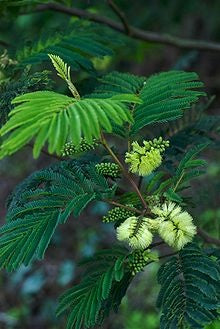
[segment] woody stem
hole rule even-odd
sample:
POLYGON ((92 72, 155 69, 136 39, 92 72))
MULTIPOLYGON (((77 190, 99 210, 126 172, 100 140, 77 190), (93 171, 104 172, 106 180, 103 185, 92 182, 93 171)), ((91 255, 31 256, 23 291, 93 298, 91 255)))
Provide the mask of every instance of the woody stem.
POLYGON ((109 146, 103 135, 102 136, 102 141, 101 141, 103 145, 114 160, 120 167, 123 173, 126 178, 130 183, 138 196, 140 199, 143 205, 144 209, 147 209, 147 205, 146 202, 143 197, 138 187, 133 179, 127 171, 121 162, 109 146))
POLYGON ((105 202, 113 205, 127 210, 130 211, 134 212, 141 215, 142 213, 143 212, 135 208, 127 206, 112 200, 104 199, 103 201, 105 202))

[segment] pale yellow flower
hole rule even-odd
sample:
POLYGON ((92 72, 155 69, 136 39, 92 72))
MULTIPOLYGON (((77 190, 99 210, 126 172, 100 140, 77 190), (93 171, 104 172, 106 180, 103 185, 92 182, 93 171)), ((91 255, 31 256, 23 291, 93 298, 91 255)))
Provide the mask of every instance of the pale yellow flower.
POLYGON ((193 219, 191 215, 187 212, 183 211, 181 207, 172 202, 166 202, 160 207, 156 207, 151 211, 158 216, 157 219, 159 221, 158 228, 158 232, 165 242, 169 245, 179 250, 183 248, 187 243, 191 242, 193 238, 196 233, 196 227, 193 223, 193 219))
POLYGON ((144 249, 148 247, 151 243, 153 238, 147 218, 140 218, 133 216, 125 220, 117 229, 117 239, 120 241, 125 241, 129 244, 131 248, 136 249, 144 249))
POLYGON ((141 157, 139 167, 138 172, 140 176, 146 176, 150 174, 161 165, 162 161, 162 157, 159 150, 155 149, 154 151, 154 149, 146 153, 146 155, 141 157))
POLYGON ((136 173, 140 175, 141 176, 146 176, 150 174, 161 165, 162 161, 161 150, 159 149, 149 145, 149 142, 145 141, 144 142, 144 146, 140 146, 137 142, 133 142, 132 145, 132 150, 131 152, 127 152, 125 158, 125 162, 129 164, 129 169, 132 173, 136 173))

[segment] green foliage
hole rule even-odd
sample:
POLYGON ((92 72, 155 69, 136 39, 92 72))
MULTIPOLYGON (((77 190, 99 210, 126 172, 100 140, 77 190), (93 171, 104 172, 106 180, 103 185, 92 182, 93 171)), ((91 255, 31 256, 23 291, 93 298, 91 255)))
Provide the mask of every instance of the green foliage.
POLYGON ((143 329, 147 328, 154 329, 158 329, 159 321, 156 313, 152 313, 150 312, 146 313, 146 311, 136 310, 129 310, 131 311, 126 314, 125 321, 125 329, 143 329))
POLYGON ((57 311, 58 316, 68 309, 69 314, 67 325, 67 329, 75 328, 73 329, 88 328, 102 324, 104 318, 112 309, 116 311, 126 291, 131 279, 131 275, 129 271, 126 267, 125 259, 126 259, 128 252, 126 249, 117 248, 109 250, 103 250, 102 252, 95 254, 92 258, 83 263, 86 267, 85 273, 80 283, 69 290, 60 298, 60 302, 57 311))
POLYGON ((113 32, 103 26, 103 32, 100 36, 100 30, 99 25, 84 21, 83 25, 80 21, 76 21, 71 23, 68 29, 62 32, 55 32, 50 35, 46 34, 40 39, 38 38, 36 42, 30 47, 29 45, 19 50, 16 55, 16 59, 19 67, 23 67, 29 64, 38 64, 48 60, 48 53, 50 53, 61 57, 67 64, 71 65, 74 70, 80 70, 82 69, 94 74, 95 70, 91 58, 94 57, 102 57, 113 54, 112 47, 108 47, 118 43, 117 42, 113 32))
POLYGON ((143 87, 146 80, 146 78, 133 75, 132 74, 116 72, 112 72, 99 79, 98 84, 95 89, 94 92, 95 96, 103 97, 103 95, 110 97, 113 95, 121 94, 123 93, 127 94, 128 93, 139 94, 143 87))
POLYGON ((169 123, 167 127, 167 134, 172 137, 173 136, 186 129, 190 129, 199 122, 203 118, 207 116, 207 112, 206 114, 205 112, 212 104, 215 99, 215 96, 203 99, 203 101, 196 104, 192 107, 190 111, 186 111, 182 117, 181 118, 169 123))
MULTIPOLYGON (((32 41, 15 54, 13 46, 0 57, 0 93, 1 101, 0 108, 1 136, 0 159, 12 154, 28 144, 33 143, 33 155, 36 159, 44 147, 48 147, 49 154, 56 153, 58 162, 34 173, 18 185, 7 201, 6 224, 0 228, 0 267, 11 271, 23 264, 30 265, 34 259, 42 259, 58 225, 65 223, 70 216, 79 217, 83 210, 94 201, 100 201, 117 206, 107 212, 102 219, 104 223, 114 222, 118 240, 129 244, 133 251, 120 247, 100 251, 81 263, 85 270, 81 281, 61 296, 57 314, 68 313, 67 329, 79 329, 100 326, 112 310, 117 311, 123 297, 134 276, 149 264, 171 254, 159 255, 152 249, 164 242, 175 249, 175 256, 161 266, 157 277, 161 287, 157 305, 161 310, 161 329, 193 328, 201 329, 218 317, 220 291, 219 287, 220 271, 219 251, 213 248, 206 250, 188 243, 197 232, 192 217, 185 209, 192 199, 185 193, 192 179, 199 177, 204 172, 200 169, 206 161, 197 159, 198 154, 211 142, 213 146, 218 147, 215 134, 219 129, 219 117, 204 114, 213 99, 195 105, 199 98, 206 95, 201 89, 203 85, 196 73, 173 70, 146 77, 137 76, 127 73, 112 72, 102 76, 97 74, 92 63, 112 53, 112 48, 121 42, 121 36, 102 26, 87 21, 70 18, 71 23, 66 31, 47 34, 32 41), (65 81, 69 89, 69 96, 50 90, 51 86, 47 71, 43 71, 42 64, 50 59, 59 77, 65 81), (70 66, 76 71, 82 69, 87 72, 77 74, 77 89, 70 70, 70 66), (79 161, 73 160, 62 161, 59 156, 81 157, 79 161), (163 241, 153 241, 154 234, 159 234, 163 241), (36 72, 36 64, 42 69, 42 73, 36 72), (123 137, 122 143, 118 142, 117 136, 123 137), (153 174, 160 165, 160 171, 153 174)), ((4 12, 21 13, 29 8, 34 10, 39 1, 7 1, 4 12)))
POLYGON ((164 176, 164 172, 159 172, 152 177, 148 186, 147 190, 155 195, 162 194, 167 198, 172 201, 179 203, 181 203, 182 199, 178 192, 180 192, 189 186, 190 181, 195 178, 201 176, 199 175, 204 174, 204 170, 198 169, 206 164, 206 160, 194 159, 198 154, 208 146, 208 144, 202 144, 188 150, 179 163, 178 167, 175 170, 175 174, 171 177, 163 181, 164 176))
POLYGON ((209 109, 212 105, 215 98, 214 95, 208 99, 204 99, 204 101, 200 103, 195 104, 190 111, 186 111, 180 119, 170 122, 162 127, 161 128, 160 134, 164 134, 168 136, 173 149, 170 149, 170 154, 174 156, 179 158, 183 154, 190 144, 192 148, 193 147, 199 144, 209 144, 209 147, 214 148, 219 148, 219 136, 220 116, 216 115, 209 115, 209 109))
POLYGON ((46 0, 16 0, 18 1, 10 0, 4 0, 0 1, 3 3, 7 6, 19 6, 30 5, 42 3, 46 3, 50 1, 46 0))
POLYGON ((190 108, 191 104, 196 102, 200 96, 204 96, 206 93, 195 90, 194 89, 203 87, 203 83, 199 81, 197 74, 189 72, 177 71, 171 71, 169 72, 164 72, 153 76, 148 79, 147 80, 140 94, 141 99, 143 99, 143 105, 138 106, 134 114, 135 123, 133 127, 133 131, 136 132, 140 129, 149 124, 173 120, 183 115, 183 110, 190 108))
POLYGON ((18 219, 7 224, 1 227, 0 234, 0 255, 1 259, 0 266, 7 269, 9 271, 14 270, 23 264, 26 265, 30 264, 33 258, 43 258, 46 249, 57 226, 59 218, 55 212, 51 212, 50 214, 41 213, 31 216, 27 215, 24 219, 18 219))
POLYGON ((114 194, 115 186, 110 188, 105 178, 99 175, 93 164, 81 164, 75 161, 65 161, 33 174, 18 186, 8 201, 7 224, 0 229, 0 266, 10 270, 15 269, 23 263, 27 265, 31 262, 33 258, 42 258, 54 232, 58 224, 65 223, 72 212, 75 216, 79 216, 83 209, 93 200, 101 200, 114 194))
POLYGON ((55 152, 60 155, 63 147, 70 136, 74 145, 79 144, 83 133, 85 140, 91 144, 93 137, 100 138, 101 128, 110 133, 112 129, 110 119, 121 126, 125 122, 131 122, 132 118, 124 102, 138 102, 137 96, 128 95, 118 96, 106 99, 94 99, 86 98, 78 100, 67 96, 50 91, 40 91, 32 93, 25 94, 15 98, 12 103, 17 105, 10 113, 10 118, 0 131, 0 136, 11 133, 1 146, 0 157, 1 158, 14 153, 28 143, 34 137, 36 137, 33 154, 36 159, 47 140, 49 153, 55 152), (75 123, 75 125, 71 125, 71 121, 75 123))
POLYGON ((62 79, 67 81, 71 81, 70 70, 70 66, 67 65, 59 56, 51 54, 48 55, 52 62, 55 69, 56 69, 57 73, 58 76, 62 78, 62 79))
POLYGON ((192 72, 176 71, 169 71, 154 75, 149 78, 138 77, 130 74, 114 72, 109 74, 101 79, 99 84, 94 92, 94 97, 103 97, 110 96, 120 93, 135 93, 139 95, 143 102, 139 105, 134 106, 132 110, 134 114, 134 123, 132 127, 131 134, 135 134, 146 125, 173 120, 183 115, 183 110, 190 108, 191 104, 197 102, 200 96, 204 96, 206 94, 200 91, 194 90, 203 86, 203 83, 199 81, 198 75, 192 72))
POLYGON ((53 65, 57 72, 57 75, 61 78, 66 81, 67 84, 69 89, 75 98, 79 100, 80 98, 80 96, 76 88, 72 82, 71 79, 70 68, 59 56, 51 54, 48 55, 51 60, 53 65))
POLYGON ((6 123, 8 119, 8 114, 15 106, 10 102, 17 96, 29 92, 45 89, 50 89, 52 81, 49 78, 49 71, 38 72, 31 74, 26 70, 19 78, 18 80, 14 79, 7 79, 1 83, 0 80, 0 100, 1 98, 0 107, 0 126, 6 123))
POLYGON ((158 280, 161 285, 161 289, 159 294, 157 303, 158 307, 162 309, 161 324, 161 329, 166 328, 180 328, 184 325, 187 325, 192 328, 202 329, 206 325, 218 317, 218 313, 220 292, 219 288, 220 272, 220 266, 215 260, 208 256, 195 244, 189 244, 179 254, 177 257, 172 258, 162 265, 158 273, 158 280))
POLYGON ((123 205, 130 204, 136 207, 136 208, 140 208, 141 207, 141 203, 139 198, 135 192, 126 192, 119 197, 119 202, 123 204, 123 205))
POLYGON ((176 186, 174 187, 177 191, 182 188, 182 184, 187 183, 192 179, 199 176, 199 175, 203 173, 203 171, 198 170, 198 168, 205 165, 206 161, 205 160, 195 159, 195 158, 198 154, 199 153, 207 147, 207 144, 201 144, 196 147, 189 150, 180 162, 175 175, 173 178, 173 184, 176 186), (181 185, 180 183, 181 180, 181 185))
POLYGON ((220 148, 219 139, 219 132, 220 120, 220 116, 204 114, 194 122, 189 122, 187 127, 185 129, 181 130, 175 135, 171 139, 171 143, 176 146, 176 149, 182 150, 187 148, 188 145, 192 145, 195 146, 201 143, 209 143, 209 147, 216 148, 220 148))

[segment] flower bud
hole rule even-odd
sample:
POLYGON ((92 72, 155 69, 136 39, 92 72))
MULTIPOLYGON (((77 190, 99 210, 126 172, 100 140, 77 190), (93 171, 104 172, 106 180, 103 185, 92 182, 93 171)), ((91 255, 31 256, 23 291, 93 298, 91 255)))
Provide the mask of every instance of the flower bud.
MULTIPOLYGON (((132 216, 133 214, 134 216, 134 212, 128 210, 124 208, 118 207, 116 207, 108 211, 107 215, 102 218, 102 221, 106 223, 112 222, 123 221, 127 219, 127 218, 132 216)), ((131 207, 132 207, 132 205, 128 205, 131 207)))
POLYGON ((79 145, 75 145, 71 142, 67 142, 64 146, 62 150, 62 156, 70 156, 85 152, 95 149, 95 148, 98 144, 97 140, 94 139, 92 143, 89 143, 84 139, 82 137, 79 145))
POLYGON ((103 162, 103 163, 98 164, 95 166, 98 173, 102 174, 102 175, 111 177, 115 178, 119 176, 121 171, 121 170, 118 164, 114 163, 107 162, 103 162))
POLYGON ((129 267, 132 273, 132 275, 136 275, 138 272, 142 271, 147 264, 152 261, 158 261, 158 257, 157 253, 153 252, 152 253, 150 249, 148 249, 143 251, 141 250, 136 250, 129 255, 129 267))

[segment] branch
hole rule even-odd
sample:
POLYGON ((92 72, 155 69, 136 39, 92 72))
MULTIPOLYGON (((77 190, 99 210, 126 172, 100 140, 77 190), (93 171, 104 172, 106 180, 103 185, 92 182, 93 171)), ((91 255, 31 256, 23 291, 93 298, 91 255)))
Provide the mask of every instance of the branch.
MULTIPOLYGON (((170 257, 174 256, 178 254, 178 252, 173 252, 166 254, 158 257, 159 260, 164 259, 162 258, 170 257)), ((155 261, 151 261, 149 262, 148 262, 146 266, 148 266, 150 264, 155 263, 155 261)))
POLYGON ((110 7, 111 7, 114 12, 119 18, 124 27, 124 32, 128 35, 130 35, 130 27, 128 23, 125 15, 120 9, 114 2, 113 0, 108 0, 108 3, 110 7))
POLYGON ((159 259, 163 259, 164 258, 173 256, 179 253, 177 252, 174 252, 170 253, 160 256, 159 259))
POLYGON ((138 188, 141 189, 142 184, 143 180, 143 176, 140 176, 138 183, 138 188))
POLYGON ((212 237, 200 228, 197 228, 197 233, 206 243, 210 244, 214 244, 218 246, 220 246, 220 240, 216 238, 212 237))
POLYGON ((146 213, 147 206, 146 202, 143 197, 138 187, 133 179, 130 175, 126 170, 123 165, 111 149, 108 145, 103 135, 102 137, 102 141, 101 141, 103 145, 114 160, 120 167, 121 168, 123 173, 126 178, 130 183, 138 196, 140 199, 143 205, 145 211, 146 213))
POLYGON ((6 42, 2 40, 0 40, 0 46, 5 47, 3 48, 7 48, 11 46, 6 42))
MULTIPOLYGON (((61 160, 61 158, 54 154, 51 154, 44 149, 42 149, 41 152, 48 156, 53 158, 57 160, 61 160)), ((27 146, 31 147, 32 149, 34 145, 32 143, 28 143, 27 146)))
POLYGON ((124 209, 134 212, 138 214, 142 214, 142 211, 139 210, 133 207, 130 207, 117 202, 112 200, 104 199, 103 201, 112 205, 123 208, 124 209))
POLYGON ((151 244, 148 248, 154 248, 161 245, 165 244, 166 243, 162 240, 151 244))
MULTIPOLYGON (((144 30, 130 26, 129 29, 129 35, 134 38, 139 40, 163 44, 179 48, 186 49, 191 49, 207 51, 220 51, 220 43, 206 41, 181 38, 177 37, 167 34, 162 34, 154 32, 144 30)), ((124 25, 113 20, 105 16, 102 16, 88 12, 88 11, 77 8, 70 8, 57 3, 48 3, 37 6, 33 11, 36 12, 41 12, 49 10, 65 14, 71 16, 75 16, 95 22, 106 25, 113 29, 123 33, 125 33, 125 29, 124 25)), ((22 13, 25 14, 30 14, 28 13, 22 13)))

